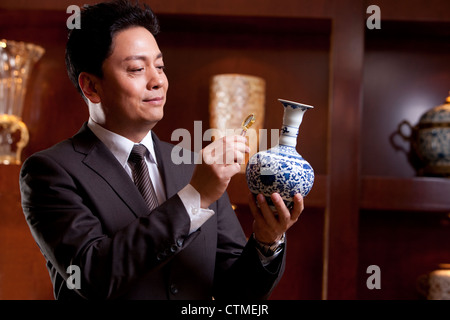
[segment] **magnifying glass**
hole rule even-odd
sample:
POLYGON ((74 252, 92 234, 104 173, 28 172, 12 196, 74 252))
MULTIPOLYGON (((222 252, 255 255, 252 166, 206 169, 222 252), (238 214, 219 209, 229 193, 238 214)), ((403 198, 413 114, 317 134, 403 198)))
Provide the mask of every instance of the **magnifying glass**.
POLYGON ((242 126, 241 136, 245 136, 248 129, 252 126, 256 119, 253 113, 252 113, 246 117, 242 123, 241 128, 242 126))

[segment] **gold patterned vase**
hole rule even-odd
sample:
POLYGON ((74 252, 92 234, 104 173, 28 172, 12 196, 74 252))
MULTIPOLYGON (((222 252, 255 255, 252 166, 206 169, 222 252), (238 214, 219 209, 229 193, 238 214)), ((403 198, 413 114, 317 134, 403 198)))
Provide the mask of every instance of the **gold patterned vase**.
MULTIPOLYGON (((217 136, 221 137, 226 135, 237 134, 242 130, 241 126, 243 121, 249 114, 253 113, 256 119, 251 128, 247 131, 247 135, 251 151, 250 156, 257 152, 258 147, 259 135, 264 123, 265 107, 265 80, 256 76, 240 74, 219 74, 212 77, 210 85, 210 102, 209 106, 210 122, 210 127, 217 130, 217 136)), ((245 164, 242 164, 241 172, 245 172, 245 164)), ((246 162, 249 160, 247 156, 246 162)))
POLYGON ((23 149, 28 143, 29 137, 28 129, 22 120, 22 113, 28 78, 35 63, 41 58, 45 51, 42 47, 29 43, 6 40, 0 40, 0 164, 21 164, 21 153, 23 149))

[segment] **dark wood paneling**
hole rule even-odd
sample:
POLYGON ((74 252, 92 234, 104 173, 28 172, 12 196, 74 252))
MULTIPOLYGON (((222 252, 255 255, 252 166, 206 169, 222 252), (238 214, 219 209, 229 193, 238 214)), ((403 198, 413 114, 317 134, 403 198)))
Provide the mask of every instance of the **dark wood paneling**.
POLYGON ((450 212, 450 179, 421 177, 408 179, 406 178, 398 178, 369 176, 362 179, 361 190, 361 197, 360 206, 362 209, 373 210, 409 211, 436 212, 450 212))
POLYGON ((418 292, 418 277, 440 268, 440 264, 450 263, 450 243, 449 239, 450 227, 450 218, 447 213, 439 213, 400 211, 381 211, 365 210, 361 212, 360 221, 359 246, 359 270, 357 278, 358 292, 358 299, 396 299, 407 300, 424 298, 418 292), (380 269, 381 289, 367 289, 366 280, 372 274, 367 274, 367 267, 371 265, 377 265, 380 269))
POLYGON ((325 224, 325 248, 324 285, 323 298, 330 299, 356 299, 356 282, 355 275, 357 270, 358 252, 358 236, 357 238, 359 208, 354 199, 359 197, 359 158, 360 120, 362 104, 362 76, 364 45, 364 30, 354 27, 364 23, 364 4, 351 1, 341 1, 334 7, 336 18, 333 23, 331 54, 330 103, 330 118, 328 148, 328 166, 329 184, 325 224))
MULTIPOLYGON (((329 16, 330 0, 285 0, 281 3, 275 3, 271 1, 249 0, 244 1, 240 0, 219 1, 201 0, 153 0, 151 1, 142 1, 150 4, 153 10, 158 14, 184 14, 207 15, 253 16, 260 16, 305 17, 320 18, 329 16)), ((17 0, 3 0, 0 6, 2 8, 17 10, 29 9, 36 10, 56 10, 65 11, 68 6, 73 5, 83 6, 85 3, 92 4, 99 2, 95 0, 43 0, 39 1, 17 0)))
POLYGON ((388 20, 405 21, 448 21, 448 13, 450 10, 450 2, 445 0, 398 0, 394 1, 390 0, 373 0, 369 1, 366 1, 367 5, 376 5, 380 6, 382 19, 388 20))
POLYGON ((19 185, 18 181, 20 166, 14 165, 0 165, 0 217, 1 221, 0 226, 0 300, 25 300, 29 299, 38 300, 42 300, 53 299, 52 288, 49 275, 45 265, 45 260, 41 254, 37 245, 32 237, 24 216, 21 209, 19 185))

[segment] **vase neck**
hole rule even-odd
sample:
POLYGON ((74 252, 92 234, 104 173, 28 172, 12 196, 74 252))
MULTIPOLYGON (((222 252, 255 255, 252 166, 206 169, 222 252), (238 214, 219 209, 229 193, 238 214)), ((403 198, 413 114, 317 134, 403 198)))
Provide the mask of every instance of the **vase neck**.
POLYGON ((279 144, 289 146, 296 147, 299 130, 304 114, 307 109, 297 108, 293 108, 289 106, 284 106, 284 110, 283 123, 280 134, 279 144))

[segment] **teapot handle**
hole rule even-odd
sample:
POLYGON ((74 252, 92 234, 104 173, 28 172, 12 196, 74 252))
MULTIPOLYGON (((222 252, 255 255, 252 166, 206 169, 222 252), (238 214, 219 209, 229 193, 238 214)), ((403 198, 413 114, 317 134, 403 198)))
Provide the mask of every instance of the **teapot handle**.
POLYGON ((416 126, 412 126, 407 120, 403 120, 398 126, 398 128, 397 132, 405 141, 409 141, 411 147, 410 152, 410 156, 414 156, 417 160, 415 160, 421 163, 421 164, 425 163, 425 161, 420 150, 418 143, 418 127, 416 126), (404 127, 405 126, 409 127, 410 132, 409 136, 404 133, 402 128, 404 127))
POLYGON ((398 124, 397 129, 397 130, 390 135, 390 139, 391 145, 396 149, 394 150, 405 152, 403 153, 408 154, 413 150, 411 149, 415 149, 415 144, 416 128, 411 125, 409 121, 405 120, 403 120, 398 124), (399 143, 400 142, 395 140, 397 136, 400 136, 402 140, 408 142, 410 149, 408 150, 405 148, 403 144, 399 143), (409 130, 409 134, 405 131, 409 130))
POLYGON ((405 120, 401 121, 403 122, 400 122, 397 128, 397 133, 406 141, 411 141, 412 136, 415 128, 411 125, 409 121, 405 120), (409 128, 410 132, 410 134, 409 135, 405 134, 403 129, 405 126, 409 128))

